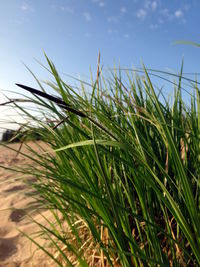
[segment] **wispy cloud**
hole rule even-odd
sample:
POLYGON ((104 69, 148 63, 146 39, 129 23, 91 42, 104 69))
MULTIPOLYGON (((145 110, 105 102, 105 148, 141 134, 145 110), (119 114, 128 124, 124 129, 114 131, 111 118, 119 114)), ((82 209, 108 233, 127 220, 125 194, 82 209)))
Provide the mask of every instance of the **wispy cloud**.
POLYGON ((185 4, 183 7, 183 9, 186 11, 190 11, 188 10, 192 7, 188 4, 185 4))
POLYGON ((160 26, 156 23, 154 24, 150 24, 149 28, 152 30, 155 30, 159 28, 160 26))
POLYGON ((124 6, 123 6, 119 9, 119 13, 115 15, 111 15, 107 17, 108 24, 109 23, 119 23, 119 22, 123 17, 123 15, 127 12, 127 8, 124 6))
POLYGON ((180 25, 181 24, 186 24, 187 22, 187 21, 184 16, 184 12, 180 9, 178 9, 174 12, 174 16, 176 20, 177 19, 180 25))
POLYGON ((122 36, 127 39, 131 36, 127 33, 122 36))
POLYGON ((120 10, 121 13, 126 13, 127 12, 127 8, 125 7, 121 7, 120 10))
POLYGON ((66 6, 60 6, 60 8, 59 6, 60 10, 65 12, 73 14, 74 12, 73 8, 66 6))
POLYGON ((84 12, 83 15, 86 21, 88 22, 92 20, 91 14, 88 12, 84 12))
POLYGON ((99 7, 103 8, 105 5, 104 1, 100 0, 92 0, 92 2, 98 4, 99 7))
POLYGON ((162 17, 158 19, 161 21, 162 21, 162 23, 166 21, 166 20, 168 21, 172 21, 174 19, 174 15, 173 12, 169 12, 171 11, 167 8, 163 8, 165 9, 161 9, 159 12, 159 13, 161 16, 162 17))
POLYGON ((87 38, 91 37, 91 34, 88 32, 87 32, 83 35, 87 38))
POLYGON ((144 20, 147 15, 147 11, 143 8, 142 8, 138 10, 136 14, 136 15, 139 19, 144 20))
POLYGON ((118 32, 118 30, 116 29, 109 28, 107 31, 108 34, 111 35, 119 33, 118 32))
POLYGON ((115 16, 111 16, 107 18, 107 21, 110 23, 118 23, 119 21, 119 17, 115 16))
POLYGON ((105 5, 106 4, 102 1, 99 2, 99 7, 104 7, 105 5))
POLYGON ((163 16, 163 17, 168 18, 170 14, 168 9, 166 8, 162 9, 161 9, 159 13, 163 16))
POLYGON ((166 8, 161 10, 159 11, 161 12, 159 12, 162 17, 161 20, 165 19, 163 20, 173 21, 174 19, 178 19, 182 21, 185 21, 184 16, 184 12, 180 9, 175 10, 174 12, 170 12, 170 10, 166 8))
POLYGON ((178 9, 179 10, 176 10, 174 14, 176 18, 182 18, 183 17, 183 13, 182 10, 178 9))
POLYGON ((51 7, 51 8, 59 11, 63 11, 64 12, 73 14, 74 13, 74 9, 73 8, 69 6, 65 6, 52 4, 51 7))
POLYGON ((140 20, 144 20, 149 13, 154 12, 157 10, 158 6, 158 1, 154 0, 155 1, 149 0, 145 0, 143 4, 143 8, 142 6, 137 12, 136 15, 140 20))
POLYGON ((155 20, 148 26, 152 29, 156 29, 160 27, 163 23, 167 22, 171 22, 175 20, 179 23, 184 24, 182 23, 186 23, 185 14, 189 9, 191 7, 188 5, 184 5, 174 10, 167 8, 161 8, 161 1, 159 0, 145 0, 141 2, 143 3, 140 8, 140 9, 137 10, 136 14, 137 18, 141 20, 145 20, 148 15, 148 17, 152 15, 154 20, 156 18, 156 21, 155 20), (153 15, 153 13, 157 16, 153 15))
POLYGON ((152 11, 155 11, 156 10, 158 5, 156 1, 154 1, 151 3, 151 7, 152 11))
POLYGON ((21 10, 25 11, 29 11, 33 12, 34 10, 34 8, 28 4, 24 2, 20 7, 21 10))
POLYGON ((155 0, 153 1, 149 0, 145 0, 144 4, 144 8, 147 9, 151 9, 149 10, 155 11, 156 10, 158 6, 158 2, 155 0))

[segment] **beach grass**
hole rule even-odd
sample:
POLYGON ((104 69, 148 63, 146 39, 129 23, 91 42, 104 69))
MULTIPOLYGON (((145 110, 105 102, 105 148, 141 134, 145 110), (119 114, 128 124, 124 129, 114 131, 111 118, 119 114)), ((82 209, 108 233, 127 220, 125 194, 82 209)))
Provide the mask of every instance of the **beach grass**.
MULTIPOLYGON (((91 80, 91 84, 80 82, 80 89, 75 88, 64 82, 47 55, 48 70, 52 75, 54 81, 46 83, 57 96, 50 98, 42 82, 36 79, 41 93, 25 86, 19 85, 34 95, 28 98, 37 108, 39 116, 33 116, 30 111, 17 103, 13 104, 30 120, 35 122, 34 127, 27 123, 24 127, 28 133, 34 128, 50 148, 42 153, 33 152, 35 164, 19 170, 28 175, 33 173, 36 179, 32 185, 36 190, 36 196, 42 208, 50 209, 54 217, 53 221, 46 219, 46 225, 40 225, 41 231, 55 249, 55 253, 49 252, 48 248, 40 247, 60 266, 200 266, 200 216, 199 212, 200 198, 199 187, 200 165, 200 114, 199 83, 184 76, 182 66, 179 74, 151 70, 147 70, 144 65, 140 70, 131 70, 115 69, 104 76, 99 63, 96 77, 91 80), (169 91, 173 86, 173 96, 170 102, 161 89, 157 89, 151 79, 155 77, 166 82, 169 91), (187 85, 189 92, 185 92, 185 82, 187 85), (184 93, 187 104, 183 99, 184 93)), ((35 238, 29 237, 34 243, 35 238)))

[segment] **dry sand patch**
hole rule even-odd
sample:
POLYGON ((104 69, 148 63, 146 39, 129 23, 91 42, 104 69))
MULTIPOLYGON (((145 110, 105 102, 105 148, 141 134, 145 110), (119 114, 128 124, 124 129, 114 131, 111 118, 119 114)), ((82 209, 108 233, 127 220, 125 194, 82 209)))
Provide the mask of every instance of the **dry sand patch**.
MULTIPOLYGON (((37 231, 38 226, 31 221, 30 218, 26 218, 26 207, 34 200, 25 194, 30 190, 32 190, 19 179, 22 174, 12 172, 12 171, 0 168, 0 239, 0 267, 21 267, 38 266, 42 267, 49 266, 55 266, 55 265, 44 252, 37 250, 37 247, 17 230, 17 228, 26 233, 28 235, 37 231)), ((30 160, 21 155, 16 156, 16 152, 2 146, 0 146, 0 165, 7 167, 22 166, 31 162, 30 160)), ((33 213, 32 217, 37 221, 42 222, 42 218, 37 213, 33 213)), ((39 149, 37 143, 29 142, 29 145, 35 150, 39 149)), ((41 246, 45 245, 45 240, 41 237, 37 239, 41 246)), ((19 149, 20 144, 15 143, 10 145, 13 149, 19 149)), ((42 214, 46 216, 51 216, 48 211, 43 211, 42 214)), ((28 150, 22 145, 22 151, 26 153, 28 150)), ((43 145, 41 141, 39 145, 43 145)))

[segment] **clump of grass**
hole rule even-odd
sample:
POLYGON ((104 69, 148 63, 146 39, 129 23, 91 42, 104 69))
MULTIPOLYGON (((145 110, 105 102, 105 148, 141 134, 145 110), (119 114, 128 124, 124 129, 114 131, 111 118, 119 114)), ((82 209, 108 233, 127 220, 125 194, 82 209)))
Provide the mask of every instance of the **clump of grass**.
MULTIPOLYGON (((184 77, 181 70, 179 75, 175 75, 173 104, 171 106, 161 91, 157 92, 151 80, 148 72, 143 65, 143 78, 131 71, 127 72, 125 79, 121 69, 110 74, 110 79, 105 79, 98 68, 96 80, 90 84, 90 93, 82 81, 80 92, 74 89, 62 80, 52 62, 46 57, 50 71, 56 81, 47 83, 60 97, 55 98, 47 94, 42 84, 37 80, 41 92, 25 86, 19 86, 33 93, 34 98, 30 99, 38 106, 40 114, 39 118, 33 116, 28 110, 16 105, 27 116, 36 122, 40 127, 43 140, 52 148, 42 154, 35 154, 34 160, 37 165, 21 170, 29 174, 34 174, 37 179, 33 186, 40 197, 41 206, 51 210, 55 219, 54 223, 46 219, 48 226, 40 225, 42 231, 55 247, 56 253, 51 255, 45 248, 41 248, 60 266, 179 266, 200 266, 200 222, 199 211, 200 197, 199 190, 200 160, 200 108, 198 82, 184 77), (189 82, 195 93, 190 95, 190 107, 184 104, 182 96, 182 79, 189 82)), ((169 73, 153 72, 158 76, 169 73)))
POLYGON ((25 139, 29 141, 38 140, 36 141, 43 139, 41 138, 41 134, 42 130, 40 128, 40 130, 32 128, 30 132, 30 128, 28 132, 22 132, 21 129, 17 130, 9 130, 9 129, 4 132, 2 136, 1 142, 7 142, 11 143, 18 142, 24 142, 24 138, 25 139))

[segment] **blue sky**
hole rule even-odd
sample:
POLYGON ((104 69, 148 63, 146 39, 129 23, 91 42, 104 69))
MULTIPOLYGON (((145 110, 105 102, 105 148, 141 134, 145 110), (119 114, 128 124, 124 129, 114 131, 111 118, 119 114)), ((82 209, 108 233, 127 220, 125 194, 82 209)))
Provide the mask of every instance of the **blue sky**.
POLYGON ((0 0, 0 89, 19 91, 14 84, 18 82, 30 85, 34 84, 32 77, 23 66, 22 62, 28 65, 39 78, 45 79, 49 76, 38 64, 35 59, 45 63, 43 51, 53 60, 59 71, 67 73, 77 77, 79 75, 85 80, 89 75, 89 66, 95 69, 99 49, 101 53, 101 61, 105 67, 112 67, 114 63, 118 64, 120 59, 120 67, 140 67, 143 60, 146 67, 164 70, 169 69, 175 71, 180 69, 181 61, 184 55, 184 72, 200 72, 200 49, 187 45, 174 45, 175 40, 186 40, 200 42, 200 34, 199 30, 200 20, 200 0, 173 0, 169 1, 161 0, 57 0, 0 0))

